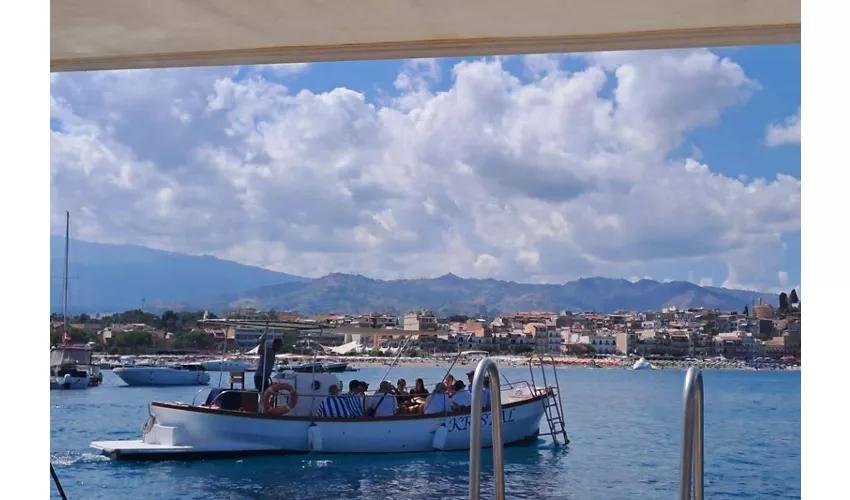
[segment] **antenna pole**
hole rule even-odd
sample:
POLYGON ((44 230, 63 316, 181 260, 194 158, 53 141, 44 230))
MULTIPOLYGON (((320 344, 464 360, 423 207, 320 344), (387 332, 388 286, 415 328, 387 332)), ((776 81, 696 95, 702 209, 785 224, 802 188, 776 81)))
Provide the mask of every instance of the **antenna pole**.
POLYGON ((69 212, 66 210, 66 221, 65 244, 64 266, 63 287, 63 322, 64 328, 63 335, 68 333, 68 288, 69 266, 69 223, 69 212))

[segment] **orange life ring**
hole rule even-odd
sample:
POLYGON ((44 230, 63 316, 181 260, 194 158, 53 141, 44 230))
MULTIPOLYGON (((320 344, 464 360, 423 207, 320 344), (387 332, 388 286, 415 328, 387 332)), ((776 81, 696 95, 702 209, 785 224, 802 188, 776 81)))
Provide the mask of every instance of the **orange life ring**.
POLYGON ((273 416, 280 416, 288 413, 297 405, 298 395, 293 386, 287 383, 276 383, 265 390, 263 397, 263 403, 264 413, 273 416), (278 407, 274 406, 276 393, 282 390, 288 391, 290 394, 288 403, 278 407))

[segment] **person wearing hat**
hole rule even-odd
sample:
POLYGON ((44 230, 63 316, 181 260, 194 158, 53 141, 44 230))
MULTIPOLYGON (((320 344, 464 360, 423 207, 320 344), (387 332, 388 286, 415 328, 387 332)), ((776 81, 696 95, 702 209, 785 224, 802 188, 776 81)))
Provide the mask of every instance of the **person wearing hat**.
POLYGON ((384 417, 393 416, 397 410, 397 398, 395 397, 393 385, 387 381, 382 381, 377 391, 369 399, 367 412, 367 416, 384 417))
POLYGON ((466 373, 468 380, 468 386, 471 388, 473 384, 474 376, 475 372, 476 371, 472 370, 466 373))
POLYGON ((425 404, 423 406, 423 414, 433 414, 446 413, 451 411, 450 398, 446 395, 447 388, 444 383, 441 382, 435 385, 434 391, 426 400, 425 404))

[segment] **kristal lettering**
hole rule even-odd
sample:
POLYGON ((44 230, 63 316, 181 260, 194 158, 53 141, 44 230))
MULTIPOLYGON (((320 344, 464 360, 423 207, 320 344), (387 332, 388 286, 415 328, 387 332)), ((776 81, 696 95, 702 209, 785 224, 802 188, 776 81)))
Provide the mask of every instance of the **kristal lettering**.
MULTIPOLYGON (((449 432, 463 432, 469 430, 471 419, 470 415, 453 417, 446 422, 446 426, 449 432)), ((514 409, 508 409, 501 411, 502 423, 514 422, 514 409)), ((491 426, 492 422, 491 418, 492 414, 489 412, 481 414, 481 424, 482 428, 491 426)))

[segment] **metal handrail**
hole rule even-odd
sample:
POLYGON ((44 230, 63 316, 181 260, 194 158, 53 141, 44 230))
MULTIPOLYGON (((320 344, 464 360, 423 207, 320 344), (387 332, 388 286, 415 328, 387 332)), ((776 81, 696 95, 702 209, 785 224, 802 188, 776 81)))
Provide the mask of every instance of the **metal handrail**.
POLYGON ((693 492, 693 500, 704 500, 704 396, 703 379, 701 371, 697 367, 692 367, 687 370, 683 395, 684 399, 684 407, 682 441, 682 450, 680 468, 679 500, 689 500, 693 492))
POLYGON ((491 388, 491 406, 492 442, 495 482, 495 500, 505 500, 504 460, 503 455, 501 404, 501 391, 498 368, 495 362, 488 358, 484 358, 479 363, 475 371, 472 387, 472 398, 470 438, 470 461, 469 500, 480 500, 481 445, 481 432, 483 388, 485 373, 489 376, 491 388))

